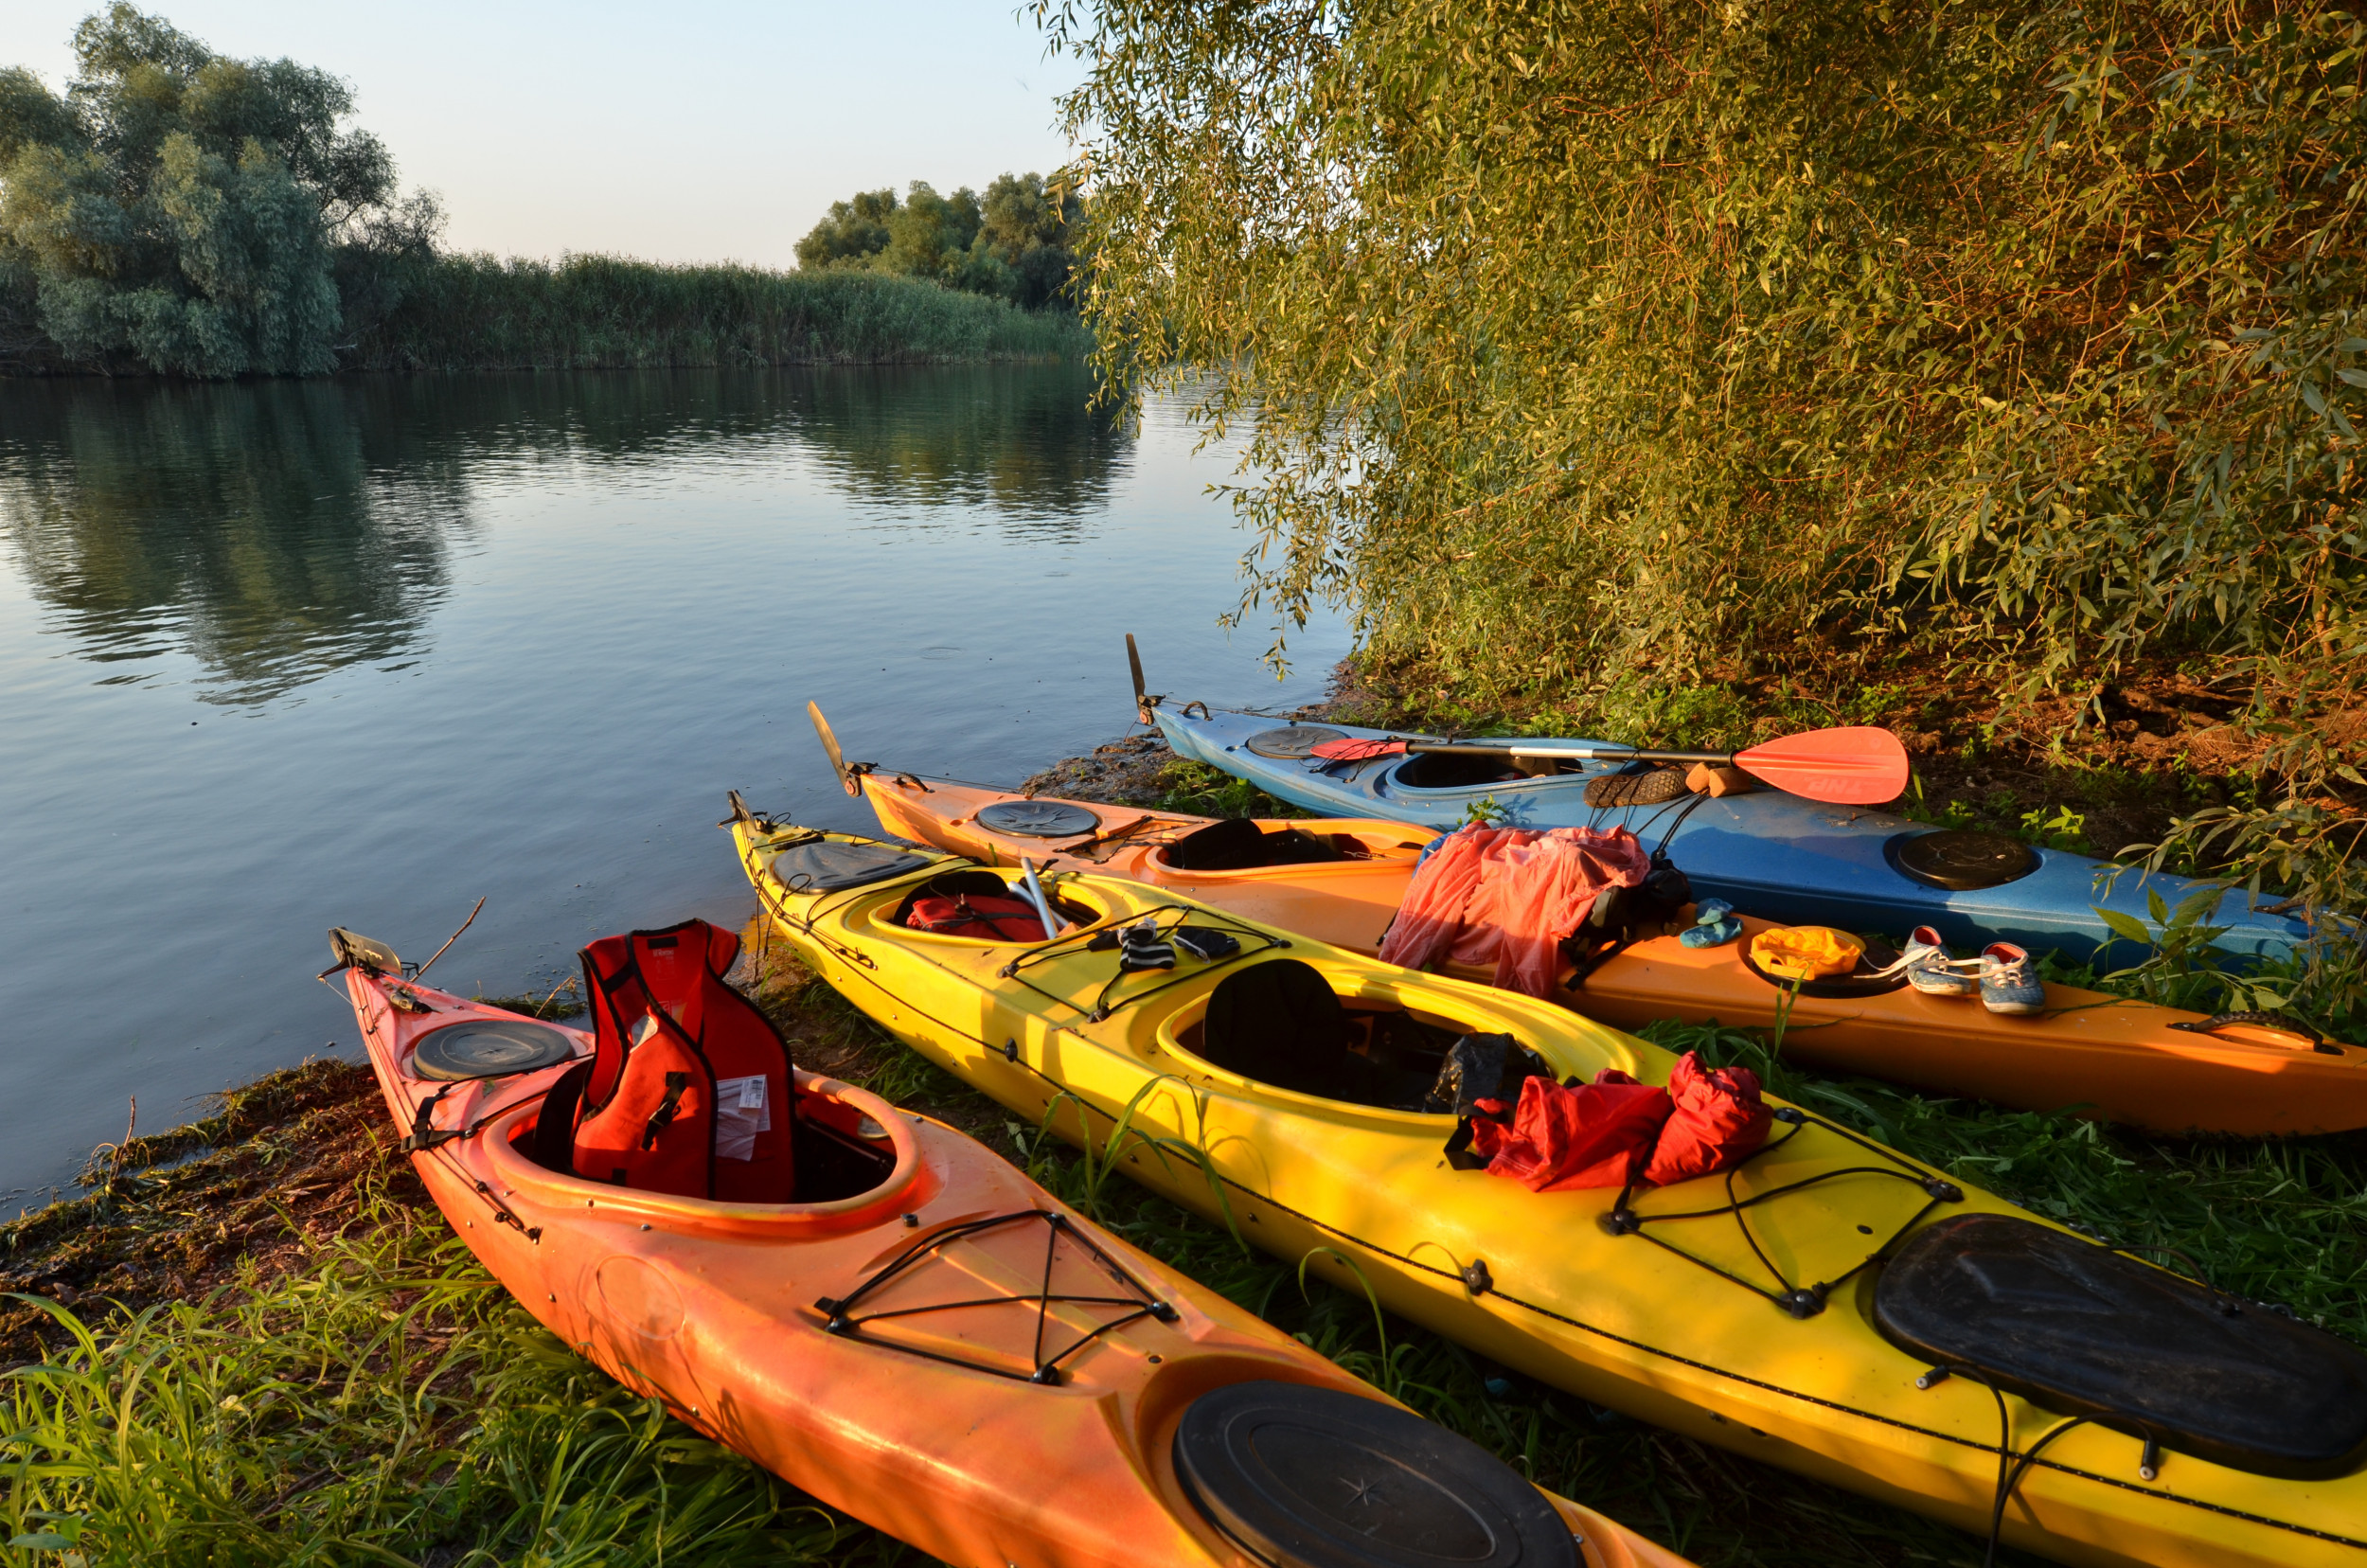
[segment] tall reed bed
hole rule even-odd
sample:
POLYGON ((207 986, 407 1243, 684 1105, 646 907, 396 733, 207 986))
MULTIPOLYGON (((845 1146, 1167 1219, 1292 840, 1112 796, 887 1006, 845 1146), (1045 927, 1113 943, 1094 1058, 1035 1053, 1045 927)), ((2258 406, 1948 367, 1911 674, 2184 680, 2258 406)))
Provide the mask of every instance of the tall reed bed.
POLYGON ((1091 339, 1073 314, 1024 312, 998 299, 953 291, 923 280, 855 272, 781 272, 734 264, 671 265, 594 255, 570 256, 556 263, 477 255, 440 257, 403 271, 399 301, 385 316, 361 330, 340 362, 345 368, 417 370, 567 369, 678 366, 755 366, 801 363, 902 363, 1084 358, 1091 339))

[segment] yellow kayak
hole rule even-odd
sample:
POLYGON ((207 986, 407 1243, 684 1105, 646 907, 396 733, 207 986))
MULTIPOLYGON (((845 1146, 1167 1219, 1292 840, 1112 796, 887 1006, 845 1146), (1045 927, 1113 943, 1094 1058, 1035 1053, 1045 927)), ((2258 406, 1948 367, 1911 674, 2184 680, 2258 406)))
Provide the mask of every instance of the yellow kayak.
POLYGON ((2333 1337, 2128 1259, 1789 1106, 1766 1149, 1728 1173, 1646 1191, 1535 1191, 1449 1158, 1454 1116, 1276 1086, 1336 1059, 1343 1084, 1420 1075, 1424 1049, 1458 1036, 1509 1033, 1566 1080, 1614 1068, 1664 1084, 1673 1059, 1646 1043, 1531 998, 1380 964, 1130 881, 1090 873, 1055 873, 1044 895, 1072 929, 1033 944, 919 931, 902 922, 926 899, 1027 895, 1020 872, 735 811, 734 840, 771 921, 814 970, 899 1039, 1018 1113, 1106 1150, 1130 1176, 1352 1291, 1364 1279, 1390 1309, 1542 1381, 1664 1427, 1987 1534, 2068 1562, 2126 1565, 2367 1565, 2367 1357, 2333 1337), (1273 992, 1311 973, 1337 1014, 1289 1070, 1241 1055, 1246 1014, 1224 988, 1246 975, 1273 992), (1127 972, 1115 931, 1148 917, 1168 937, 1184 926, 1230 937, 1237 951, 1127 972))

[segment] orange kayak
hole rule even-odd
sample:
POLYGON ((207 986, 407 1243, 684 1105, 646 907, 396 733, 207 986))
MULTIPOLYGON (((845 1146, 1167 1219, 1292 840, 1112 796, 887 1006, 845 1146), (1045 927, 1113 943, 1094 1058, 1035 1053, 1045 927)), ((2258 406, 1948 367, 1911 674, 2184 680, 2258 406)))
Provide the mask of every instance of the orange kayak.
POLYGON ((529 1156, 543 1095, 592 1048, 592 1037, 406 982, 391 952, 340 935, 348 992, 387 1105, 435 1201, 476 1256, 534 1316, 620 1381, 825 1502, 959 1568, 1076 1568, 1489 1563, 1514 1568, 1686 1568, 1682 1559, 1582 1506, 1540 1491, 1478 1446, 1415 1417, 1321 1356, 1094 1224, 964 1134, 848 1085, 795 1071, 796 1203, 749 1204, 635 1191, 547 1168, 529 1156))
MULTIPOLYGON (((1673 935, 1642 939, 1607 960, 1556 999, 1595 1020, 1628 1029, 1659 1019, 1769 1029, 1782 1022, 1781 1052, 1789 1060, 2042 1113, 2067 1108, 2149 1130, 2265 1135, 2333 1132, 2367 1126, 2367 1052, 2255 1018, 2202 1015, 2049 983, 2043 1014, 1992 1015, 1975 999, 1929 997, 1905 986, 1826 996, 1812 983, 1797 997, 1744 961, 1750 939, 1771 923, 1744 918, 1744 937, 1717 948, 1685 948, 1673 935)), ((1189 867, 1202 857, 1191 839, 1221 819, 1021 795, 934 779, 866 773, 860 783, 886 831, 1003 866, 1019 862, 1133 878, 1333 945, 1375 953, 1433 829, 1364 820, 1266 820, 1221 829, 1234 842, 1251 827, 1277 843, 1270 856, 1237 842, 1211 859, 1274 862, 1216 871, 1189 867), (1345 857, 1293 864, 1288 857, 1327 849, 1345 857)))

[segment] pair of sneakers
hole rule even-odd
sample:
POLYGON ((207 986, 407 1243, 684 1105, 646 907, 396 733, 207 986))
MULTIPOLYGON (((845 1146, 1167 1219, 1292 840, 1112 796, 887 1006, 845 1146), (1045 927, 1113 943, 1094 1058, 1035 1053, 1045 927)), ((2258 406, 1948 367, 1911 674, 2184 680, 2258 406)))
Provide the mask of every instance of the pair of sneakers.
POLYGON ((1911 986, 1922 994, 1950 997, 1978 997, 1991 1013, 2017 1015, 2038 1014, 2045 1010, 2045 991, 2027 951, 2017 945, 2001 941, 1989 944, 1977 958, 1952 959, 1934 928, 1921 925, 1913 930, 1898 960, 1884 972, 1903 972, 1911 986))

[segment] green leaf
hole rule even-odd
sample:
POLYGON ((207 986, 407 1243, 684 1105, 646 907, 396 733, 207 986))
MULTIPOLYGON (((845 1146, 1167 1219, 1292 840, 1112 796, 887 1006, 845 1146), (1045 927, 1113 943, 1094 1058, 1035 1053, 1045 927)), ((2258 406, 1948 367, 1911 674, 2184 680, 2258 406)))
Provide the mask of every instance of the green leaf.
POLYGON ((2136 942, 2151 945, 2153 938, 2145 927, 2132 917, 2121 912, 2097 906, 2093 911, 2108 928, 2117 935, 2136 942))
POLYGON ((2168 908, 2158 888, 2148 886, 2146 890, 2146 901, 2148 914, 2157 926, 2167 926, 2169 919, 2168 908))
POLYGON ((2181 927, 2189 927, 2209 917, 2218 906, 2228 890, 2220 886, 2206 884, 2184 896, 2178 906, 2174 923, 2181 927))

